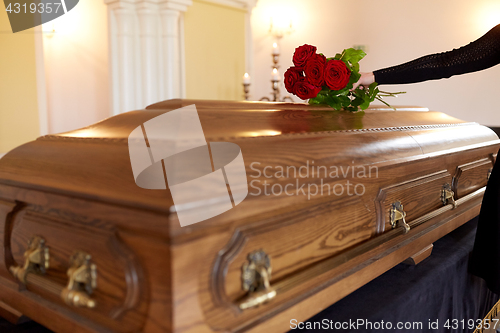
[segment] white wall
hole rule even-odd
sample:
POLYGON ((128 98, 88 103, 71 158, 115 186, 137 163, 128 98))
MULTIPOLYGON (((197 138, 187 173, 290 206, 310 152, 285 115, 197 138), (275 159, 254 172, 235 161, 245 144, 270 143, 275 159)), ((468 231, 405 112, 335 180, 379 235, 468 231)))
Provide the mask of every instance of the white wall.
MULTIPOLYGON (((43 25, 44 31, 56 30, 53 35, 45 33, 43 37, 43 49, 48 117, 48 132, 53 133, 65 132, 93 124, 112 115, 110 82, 111 66, 109 58, 108 23, 108 9, 103 0, 87 0, 79 2, 73 10, 55 20, 43 25)), ((188 30, 186 36, 187 84, 188 98, 191 91, 192 97, 235 99, 243 95, 239 90, 240 85, 239 78, 243 75, 245 58, 244 45, 245 2, 236 0, 226 1, 229 7, 197 1, 194 8, 188 7, 187 15, 195 17, 186 19, 188 30), (225 49, 218 48, 225 56, 219 58, 232 60, 229 69, 214 81, 210 71, 201 73, 202 79, 189 74, 190 69, 208 64, 215 65, 213 60, 203 58, 203 50, 195 54, 189 51, 199 51, 199 44, 207 44, 206 36, 192 31, 203 29, 203 25, 217 23, 217 16, 219 20, 217 26, 211 26, 208 31, 222 30, 234 27, 229 33, 213 34, 213 38, 224 44, 225 49), (198 92, 201 83, 209 82, 214 86, 198 92), (233 41, 240 36, 239 44, 233 41), (227 49, 233 52, 227 56, 227 49), (201 42, 196 38, 205 38, 201 42), (217 93, 213 94, 215 88, 217 93)), ((142 46, 132 46, 137 53, 143 50, 142 46)), ((144 64, 160 72, 151 62, 144 64)), ((219 70, 225 68, 219 60, 219 70)), ((145 105, 161 100, 160 96, 158 100, 149 101, 145 105)), ((143 81, 138 87, 147 87, 143 81)), ((189 4, 190 1, 177 2, 177 6, 184 2, 189 4)), ((130 111, 134 108, 129 108, 121 111, 130 111)), ((178 91, 182 87, 173 87, 178 91)), ((134 31, 135 37, 140 32, 134 31)), ((140 109, 146 105, 136 106, 140 109)), ((141 77, 135 73, 134 77, 141 77)))
MULTIPOLYGON (((366 45, 368 55, 360 62, 362 71, 370 71, 405 62, 426 54, 446 51, 465 45, 481 36, 500 21, 500 0, 405 0, 366 0, 352 1, 330 0, 259 0, 252 16, 252 29, 254 40, 254 69, 251 92, 253 100, 270 94, 270 78, 271 52, 273 39, 268 34, 270 14, 282 11, 276 8, 284 8, 294 20, 295 32, 283 38, 280 43, 281 52, 280 69, 281 74, 292 64, 291 59, 295 47, 305 43, 316 45, 319 51, 328 56, 355 45, 366 45)), ((407 91, 407 94, 387 101, 395 105, 418 105, 446 113, 464 120, 478 122, 485 125, 500 126, 500 105, 496 101, 500 84, 500 65, 485 71, 453 77, 447 80, 431 81, 415 84, 395 86, 381 86, 388 91, 407 91)))
POLYGON ((53 36, 45 33, 43 37, 45 70, 48 116, 49 120, 48 129, 50 133, 55 133, 67 131, 90 125, 111 115, 109 81, 107 8, 102 0, 87 0, 79 2, 75 8, 57 19, 44 25, 44 31, 55 29, 53 36))

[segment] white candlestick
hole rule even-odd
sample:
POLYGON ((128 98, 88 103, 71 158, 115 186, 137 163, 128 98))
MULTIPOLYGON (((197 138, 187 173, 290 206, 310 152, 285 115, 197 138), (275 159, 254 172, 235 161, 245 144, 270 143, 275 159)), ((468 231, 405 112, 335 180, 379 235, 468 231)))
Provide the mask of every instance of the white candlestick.
POLYGON ((246 84, 250 84, 251 80, 250 81, 250 77, 248 73, 245 73, 243 77, 243 83, 246 84))
POLYGON ((274 43, 273 44, 273 49, 272 54, 275 55, 279 55, 279 47, 276 42, 274 43))
POLYGON ((278 71, 275 67, 272 72, 272 80, 274 81, 278 81, 280 78, 278 71))

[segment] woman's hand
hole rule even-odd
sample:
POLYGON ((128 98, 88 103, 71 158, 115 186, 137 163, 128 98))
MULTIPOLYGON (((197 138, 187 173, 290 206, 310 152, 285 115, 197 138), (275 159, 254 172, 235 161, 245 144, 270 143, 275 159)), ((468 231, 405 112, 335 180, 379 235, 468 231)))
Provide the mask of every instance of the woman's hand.
POLYGON ((352 89, 350 90, 352 91, 359 87, 360 86, 367 87, 375 81, 373 72, 368 72, 370 73, 361 73, 361 76, 359 80, 355 83, 354 84, 352 89))

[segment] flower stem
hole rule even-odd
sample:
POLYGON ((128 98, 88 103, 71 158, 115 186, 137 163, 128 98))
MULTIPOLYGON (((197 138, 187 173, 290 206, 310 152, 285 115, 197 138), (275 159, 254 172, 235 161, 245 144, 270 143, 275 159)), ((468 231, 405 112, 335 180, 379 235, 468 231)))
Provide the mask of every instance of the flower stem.
POLYGON ((379 91, 380 93, 389 95, 393 96, 391 95, 403 94, 407 92, 393 92, 395 93, 383 91, 379 91))
POLYGON ((387 106, 391 108, 395 111, 396 111, 396 109, 390 105, 381 98, 377 96, 375 98, 387 106))

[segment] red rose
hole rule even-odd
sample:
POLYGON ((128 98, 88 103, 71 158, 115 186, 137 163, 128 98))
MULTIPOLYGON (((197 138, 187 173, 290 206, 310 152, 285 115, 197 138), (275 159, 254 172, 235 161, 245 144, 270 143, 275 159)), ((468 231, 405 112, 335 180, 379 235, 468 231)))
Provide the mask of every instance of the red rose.
POLYGON ((316 86, 323 86, 325 81, 324 80, 324 74, 326 62, 326 58, 324 55, 314 54, 308 59, 304 68, 305 75, 308 82, 316 86))
POLYGON ((351 72, 347 67, 343 61, 339 60, 329 60, 326 65, 324 76, 326 84, 331 90, 340 90, 346 87, 349 81, 351 72))
POLYGON ((308 59, 314 54, 315 54, 317 47, 313 46, 307 44, 302 45, 296 48, 293 57, 293 62, 296 67, 303 67, 308 59))
POLYGON ((316 97, 319 92, 320 92, 322 88, 313 85, 303 79, 295 83, 294 87, 294 91, 293 93, 302 99, 308 99, 316 97))
POLYGON ((284 74, 284 84, 286 89, 289 93, 293 93, 293 88, 296 82, 300 80, 303 76, 303 69, 301 68, 295 67, 291 67, 287 69, 287 70, 284 74))

